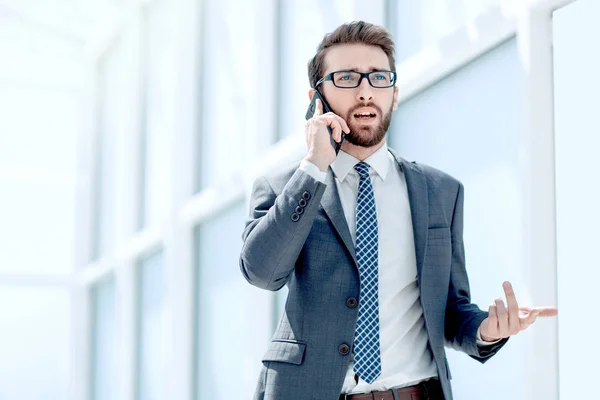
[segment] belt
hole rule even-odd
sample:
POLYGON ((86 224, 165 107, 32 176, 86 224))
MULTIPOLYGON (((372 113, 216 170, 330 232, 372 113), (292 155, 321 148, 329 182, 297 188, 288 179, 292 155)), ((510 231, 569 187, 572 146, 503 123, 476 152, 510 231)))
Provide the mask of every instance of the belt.
POLYGON ((363 394, 344 394, 340 395, 339 400, 444 400, 444 397, 441 386, 438 379, 431 379, 412 386, 396 389, 392 389, 384 391, 375 391, 363 394))

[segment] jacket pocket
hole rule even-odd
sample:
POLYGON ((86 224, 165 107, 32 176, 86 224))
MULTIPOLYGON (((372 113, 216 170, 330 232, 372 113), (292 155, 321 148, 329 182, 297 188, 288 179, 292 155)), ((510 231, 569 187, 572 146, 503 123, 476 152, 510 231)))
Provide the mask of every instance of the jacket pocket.
POLYGON ((271 361, 280 362, 298 365, 302 364, 306 347, 306 343, 300 341, 287 339, 273 339, 270 343, 266 353, 263 357, 262 361, 267 362, 271 361))

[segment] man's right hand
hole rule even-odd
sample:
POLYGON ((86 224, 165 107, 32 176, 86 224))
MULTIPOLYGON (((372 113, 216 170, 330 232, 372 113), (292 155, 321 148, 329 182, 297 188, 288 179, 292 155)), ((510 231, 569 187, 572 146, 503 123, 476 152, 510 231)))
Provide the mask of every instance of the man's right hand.
POLYGON ((340 142, 342 131, 349 134, 350 130, 345 120, 332 112, 323 114, 323 108, 321 100, 317 99, 315 113, 313 117, 305 122, 305 132, 308 151, 304 159, 316 165, 321 171, 326 172, 329 166, 336 159, 336 153, 330 141, 330 137, 328 127, 332 128, 332 135, 335 141, 340 142))

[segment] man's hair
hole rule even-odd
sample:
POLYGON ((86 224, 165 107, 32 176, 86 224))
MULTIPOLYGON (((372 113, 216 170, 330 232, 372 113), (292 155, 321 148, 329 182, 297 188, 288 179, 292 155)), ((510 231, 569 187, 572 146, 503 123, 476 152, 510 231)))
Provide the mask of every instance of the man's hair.
POLYGON ((329 48, 336 45, 345 44, 352 44, 356 43, 381 47, 380 48, 384 51, 388 58, 392 72, 395 71, 394 48, 394 43, 391 34, 383 27, 362 21, 355 21, 350 23, 344 24, 339 27, 331 33, 325 35, 317 48, 316 54, 308 63, 308 69, 309 83, 313 89, 320 78, 321 80, 325 67, 325 57, 329 48))

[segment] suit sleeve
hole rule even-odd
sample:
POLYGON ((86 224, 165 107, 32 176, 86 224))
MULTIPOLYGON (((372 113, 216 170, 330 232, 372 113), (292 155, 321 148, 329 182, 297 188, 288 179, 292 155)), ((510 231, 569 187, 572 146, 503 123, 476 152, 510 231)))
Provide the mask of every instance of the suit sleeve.
POLYGON ((242 274, 249 283, 260 288, 275 291, 280 289, 288 282, 295 268, 295 264, 309 234, 326 186, 301 169, 297 169, 293 174, 281 192, 277 195, 268 181, 264 176, 255 181, 250 199, 249 215, 242 235, 243 243, 239 261, 242 274))
POLYGON ((445 337, 450 346, 466 353, 475 359, 483 363, 495 354, 509 339, 503 339, 497 343, 484 346, 477 346, 477 331, 482 321, 487 317, 488 313, 483 311, 476 305, 471 303, 469 283, 465 265, 465 256, 463 240, 463 217, 464 187, 460 182, 454 208, 451 226, 452 254, 452 261, 445 319, 445 337))

